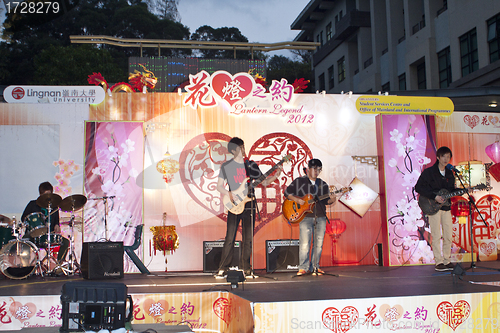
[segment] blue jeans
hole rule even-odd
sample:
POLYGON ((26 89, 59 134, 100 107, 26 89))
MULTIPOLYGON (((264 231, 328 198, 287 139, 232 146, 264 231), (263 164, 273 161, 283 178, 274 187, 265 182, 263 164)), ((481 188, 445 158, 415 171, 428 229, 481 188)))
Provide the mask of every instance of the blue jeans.
POLYGON ((299 264, 298 268, 303 270, 310 271, 319 268, 319 261, 321 256, 323 243, 326 227, 326 217, 306 217, 300 222, 299 251, 299 264), (311 260, 310 257, 310 251, 311 253, 311 260))

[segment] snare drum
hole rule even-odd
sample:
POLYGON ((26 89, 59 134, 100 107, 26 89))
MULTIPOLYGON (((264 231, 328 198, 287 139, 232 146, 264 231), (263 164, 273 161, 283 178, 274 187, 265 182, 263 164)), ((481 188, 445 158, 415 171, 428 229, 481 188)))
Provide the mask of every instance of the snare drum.
POLYGON ((0 249, 11 240, 15 238, 13 234, 13 231, 11 227, 0 227, 0 249))
POLYGON ((37 247, 42 248, 47 248, 50 246, 54 246, 61 245, 62 243, 62 235, 53 233, 48 234, 50 235, 45 234, 38 237, 34 238, 34 242, 37 247))
POLYGON ((12 279, 23 279, 28 277, 35 269, 38 258, 38 254, 36 246, 29 241, 23 240, 12 240, 0 250, 0 271, 6 276, 12 279))
POLYGON ((23 221, 26 227, 26 231, 25 235, 26 235, 32 238, 38 237, 42 235, 47 233, 47 228, 44 215, 42 213, 38 212, 34 212, 26 216, 25 220, 23 221))

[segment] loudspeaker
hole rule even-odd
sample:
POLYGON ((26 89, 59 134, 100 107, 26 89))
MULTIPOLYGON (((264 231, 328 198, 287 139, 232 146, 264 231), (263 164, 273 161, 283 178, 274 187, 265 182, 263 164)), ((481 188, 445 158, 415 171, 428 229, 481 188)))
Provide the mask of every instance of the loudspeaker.
POLYGON ((266 272, 282 272, 297 271, 299 262, 299 240, 266 240, 266 272))
POLYGON ((87 279, 123 278, 123 259, 124 251, 123 242, 84 242, 82 247, 81 264, 81 268, 82 276, 87 279))
POLYGON ((131 296, 127 294, 127 287, 124 283, 89 282, 80 281, 76 282, 69 282, 63 285, 61 293, 62 317, 62 325, 59 332, 78 332, 91 330, 98 331, 102 329, 112 330, 125 327, 125 322, 131 322, 133 311, 133 305, 131 296), (126 315, 127 305, 128 300, 128 314, 126 315))
MULTIPOLYGON (((222 254, 222 250, 224 242, 222 241, 203 241, 203 272, 207 273, 216 272, 219 268, 220 263, 222 254)), ((240 241, 235 241, 232 261, 231 262, 231 267, 236 267, 237 269, 239 265, 240 251, 240 241)))

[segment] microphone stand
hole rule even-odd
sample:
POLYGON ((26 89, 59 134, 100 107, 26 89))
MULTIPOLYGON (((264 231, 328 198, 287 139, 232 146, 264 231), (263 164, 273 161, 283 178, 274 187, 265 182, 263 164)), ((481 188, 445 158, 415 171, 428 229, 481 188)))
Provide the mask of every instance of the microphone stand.
POLYGON ((89 198, 89 200, 103 200, 105 211, 104 221, 105 227, 105 238, 106 242, 110 242, 109 238, 108 240, 107 217, 107 199, 110 198, 115 198, 115 196, 102 196, 104 197, 89 198))
MULTIPOLYGON (((317 193, 315 200, 316 202, 315 206, 319 206, 324 214, 327 222, 329 224, 331 223, 328 217, 324 208, 319 203, 319 198, 317 193)), ((336 274, 327 273, 326 272, 321 275, 327 275, 337 277, 340 275, 336 274)), ((316 223, 316 210, 315 208, 315 225, 316 223)), ((318 272, 316 270, 316 276, 319 276, 318 272)), ((318 261, 318 266, 319 264, 319 259, 318 261)), ((325 232, 326 234, 326 229, 325 232)), ((314 237, 313 238, 314 240, 314 237)), ((324 241, 323 242, 324 244, 324 241)))
MULTIPOLYGON (((260 277, 256 275, 254 273, 254 238, 255 218, 254 209, 256 209, 259 216, 259 220, 261 219, 259 209, 257 204, 255 195, 255 191, 253 187, 252 186, 249 190, 248 196, 251 198, 251 205, 250 216, 252 228, 251 237, 251 262, 250 277, 254 279, 260 277)), ((264 275, 262 277, 270 279, 277 281, 278 279, 274 277, 264 275)))
MULTIPOLYGON (((477 206, 474 199, 471 195, 469 191, 465 186, 458 171, 452 170, 457 178, 458 178, 468 197, 469 213, 469 219, 470 223, 469 234, 471 241, 471 263, 470 267, 466 268, 465 270, 473 269, 477 267, 474 261, 474 254, 473 223, 473 208, 475 209, 486 227, 489 228, 489 227, 480 211, 477 206)), ((480 268, 498 271, 500 271, 500 269, 491 268, 487 267, 480 267, 480 268)), ((469 174, 469 181, 471 179, 469 174)))

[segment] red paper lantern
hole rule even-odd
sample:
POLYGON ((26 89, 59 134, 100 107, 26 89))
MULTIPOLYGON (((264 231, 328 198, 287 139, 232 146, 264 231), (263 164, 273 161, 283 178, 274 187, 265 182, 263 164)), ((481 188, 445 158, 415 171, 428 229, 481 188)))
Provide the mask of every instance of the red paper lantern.
POLYGON ((498 163, 493 165, 489 168, 489 172, 492 177, 498 182, 500 182, 500 163, 498 163))
POLYGON ((453 197, 449 200, 451 200, 451 211, 452 215, 456 217, 463 216, 468 216, 469 214, 469 206, 467 200, 462 197, 453 197))
POLYGON ((497 141, 492 144, 486 147, 485 150, 486 154, 490 157, 492 161, 496 163, 500 163, 500 142, 497 141))
POLYGON ((346 231, 346 226, 345 222, 337 218, 333 218, 335 219, 329 219, 330 223, 327 222, 326 229, 326 233, 331 235, 336 238, 340 237, 341 234, 346 231))

